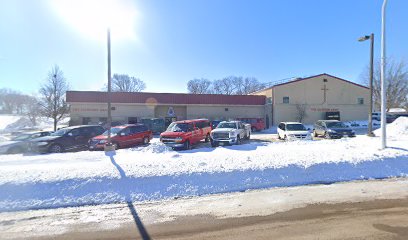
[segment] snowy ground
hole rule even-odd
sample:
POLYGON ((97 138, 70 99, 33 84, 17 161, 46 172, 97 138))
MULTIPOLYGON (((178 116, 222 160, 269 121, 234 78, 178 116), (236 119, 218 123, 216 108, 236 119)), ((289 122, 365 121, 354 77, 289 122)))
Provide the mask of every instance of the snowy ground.
POLYGON ((172 151, 156 140, 146 147, 118 150, 115 155, 107 155, 103 152, 85 152, 38 155, 0 155, 0 211, 5 211, 112 203, 128 201, 143 201, 165 199, 177 197, 240 191, 263 188, 356 180, 408 176, 408 118, 400 118, 392 124, 388 125, 388 149, 379 151, 380 143, 379 137, 372 138, 362 135, 349 139, 291 142, 274 142, 252 141, 243 145, 214 148, 205 145, 189 151, 172 151))

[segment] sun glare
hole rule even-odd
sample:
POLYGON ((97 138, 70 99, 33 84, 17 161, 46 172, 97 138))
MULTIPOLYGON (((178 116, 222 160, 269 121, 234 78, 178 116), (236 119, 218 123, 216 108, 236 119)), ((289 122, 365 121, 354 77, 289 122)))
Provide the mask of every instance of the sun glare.
POLYGON ((69 25, 78 31, 83 36, 97 40, 105 40, 107 27, 110 28, 113 38, 118 39, 134 39, 136 36, 136 22, 137 12, 132 1, 120 0, 56 0, 51 2, 53 10, 69 25))

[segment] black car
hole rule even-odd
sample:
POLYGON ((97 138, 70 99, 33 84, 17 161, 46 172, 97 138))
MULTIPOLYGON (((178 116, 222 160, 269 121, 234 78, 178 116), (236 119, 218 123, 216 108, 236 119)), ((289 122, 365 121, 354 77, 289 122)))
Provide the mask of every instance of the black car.
POLYGON ((314 124, 313 135, 315 137, 319 136, 323 136, 326 138, 342 138, 343 136, 350 137, 355 137, 355 133, 352 129, 342 122, 337 120, 319 120, 314 124))
POLYGON ((212 121, 211 122, 211 128, 214 129, 216 128, 221 121, 222 120, 214 120, 212 121))
POLYGON ((9 141, 5 141, 0 143, 0 154, 10 154, 23 153, 27 152, 29 148, 29 144, 30 140, 35 139, 41 137, 50 135, 53 132, 47 131, 39 131, 37 132, 23 132, 16 136, 12 137, 9 141))
POLYGON ((53 133, 49 136, 45 137, 41 137, 30 141, 30 149, 37 152, 44 153, 58 153, 68 151, 75 151, 86 150, 89 139, 103 133, 105 129, 101 126, 95 125, 83 125, 79 126, 75 126, 63 128, 53 133))

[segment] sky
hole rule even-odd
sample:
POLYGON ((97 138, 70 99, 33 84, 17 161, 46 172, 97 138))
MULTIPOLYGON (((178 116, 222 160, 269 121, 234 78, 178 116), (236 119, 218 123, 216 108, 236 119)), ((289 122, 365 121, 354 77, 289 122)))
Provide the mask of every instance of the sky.
MULTIPOLYGON (((104 1, 28 0, 0 0, 0 88, 9 88, 28 94, 36 94, 53 66, 58 65, 69 83, 71 90, 100 90, 107 81, 107 57, 106 24, 111 27, 112 52, 112 73, 126 74, 139 78, 145 82, 147 92, 187 92, 187 82, 195 78, 220 79, 231 75, 255 77, 261 82, 271 82, 292 77, 302 77, 325 73, 362 84, 361 76, 369 61, 369 42, 357 42, 358 37, 374 32, 375 36, 375 58, 380 59, 381 10, 382 0, 283 0, 279 1, 269 0, 149 0, 141 1, 119 0, 110 5, 104 1)), ((408 14, 408 0, 389 0, 387 11, 387 56, 399 60, 408 60, 408 14)))

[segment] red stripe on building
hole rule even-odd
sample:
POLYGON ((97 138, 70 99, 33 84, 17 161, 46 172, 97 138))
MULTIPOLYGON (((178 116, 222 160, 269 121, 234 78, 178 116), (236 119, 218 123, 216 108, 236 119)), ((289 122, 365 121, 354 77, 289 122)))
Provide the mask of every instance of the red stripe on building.
MULTIPOLYGON (((133 92, 111 92, 111 103, 135 103, 142 104, 146 103, 155 104, 182 104, 189 105, 187 104, 230 105, 265 105, 265 96, 249 95, 230 95, 208 94, 190 94, 168 93, 153 93, 141 92, 137 93, 133 92)), ((66 100, 69 103, 107 103, 107 92, 85 91, 67 91, 66 100)))

